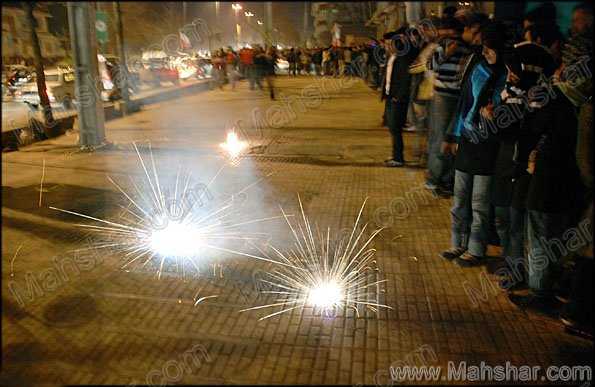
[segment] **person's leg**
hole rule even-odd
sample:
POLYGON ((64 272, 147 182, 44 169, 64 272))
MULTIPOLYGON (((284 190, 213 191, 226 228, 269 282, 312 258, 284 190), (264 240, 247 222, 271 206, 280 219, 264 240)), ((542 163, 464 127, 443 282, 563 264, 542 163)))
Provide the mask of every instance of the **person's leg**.
MULTIPOLYGON (((446 134, 450 126, 453 125, 455 121, 458 102, 458 98, 454 97, 444 97, 443 106, 443 120, 441 125, 439 128, 441 131, 441 141, 446 138, 446 134)), ((455 172, 454 165, 455 158, 451 155, 444 155, 440 154, 439 156, 442 161, 441 165, 442 169, 440 173, 440 184, 443 189, 450 190, 454 184, 454 176, 455 172)))
POLYGON ((439 157, 441 153, 441 144, 442 140, 441 131, 439 130, 440 118, 438 114, 440 111, 440 103, 439 96, 435 95, 431 102, 429 107, 430 113, 430 124, 428 138, 428 149, 427 172, 427 176, 426 183, 430 188, 437 187, 440 182, 439 178, 442 170, 442 159, 439 157))
POLYGON ((529 211, 528 217, 529 229, 529 240, 530 244, 529 253, 529 286, 533 294, 540 297, 551 297, 555 272, 560 263, 561 258, 568 253, 563 242, 562 236, 571 222, 571 216, 567 213, 546 213, 535 211, 529 211))
POLYGON ((392 159, 390 160, 395 160, 395 151, 396 147, 395 142, 393 131, 395 124, 395 112, 394 103, 390 100, 389 96, 385 101, 385 106, 383 118, 383 123, 388 127, 391 138, 392 148, 391 153, 392 159))
POLYGON ((255 86, 254 72, 253 67, 252 65, 251 65, 247 67, 247 73, 249 81, 249 88, 250 90, 254 90, 255 86))
POLYGON ((562 321, 571 332, 592 335, 593 312, 592 295, 593 259, 584 257, 579 257, 576 261, 576 265, 571 286, 570 295, 570 302, 565 306, 561 316, 562 321))
POLYGON ((511 249, 512 207, 506 206, 494 206, 495 218, 495 224, 497 232, 501 242, 502 250, 502 257, 511 257, 512 259, 511 249))
POLYGON ((410 104, 409 101, 398 101, 397 104, 397 118, 396 122, 397 124, 396 131, 396 135, 397 151, 398 161, 404 162, 404 146, 402 134, 403 129, 405 125, 407 116, 408 108, 410 104))
POLYGON ((403 146, 402 129, 405 122, 407 111, 407 102, 397 102, 391 101, 389 97, 387 100, 385 113, 386 117, 386 122, 392 137, 393 153, 393 160, 399 163, 404 163, 403 150, 403 146))
POLYGON ((476 257, 484 257, 488 243, 489 229, 489 188, 491 180, 491 176, 485 176, 475 175, 473 178, 472 207, 473 215, 468 249, 470 254, 476 257))
POLYGON ((255 78, 256 86, 258 89, 259 90, 263 90, 262 81, 263 74, 261 69, 257 69, 256 71, 255 78))
POLYGON ((453 114, 452 110, 452 100, 456 99, 435 94, 430 104, 430 131, 428 153, 428 178, 427 182, 431 185, 439 186, 444 184, 445 175, 445 165, 449 158, 441 153, 440 148, 445 137, 445 133, 453 114))
POLYGON ((473 176, 464 172, 456 170, 455 175, 455 184, 453 200, 453 206, 451 209, 451 245, 452 249, 457 249, 463 251, 467 250, 472 216, 471 211, 471 204, 473 185, 473 176))
POLYGON ((269 88, 270 97, 273 101, 275 99, 274 82, 273 77, 272 75, 268 75, 266 78, 267 84, 268 90, 269 88))
POLYGON ((514 259, 524 259, 525 255, 525 242, 526 210, 510 207, 509 246, 509 254, 514 259))

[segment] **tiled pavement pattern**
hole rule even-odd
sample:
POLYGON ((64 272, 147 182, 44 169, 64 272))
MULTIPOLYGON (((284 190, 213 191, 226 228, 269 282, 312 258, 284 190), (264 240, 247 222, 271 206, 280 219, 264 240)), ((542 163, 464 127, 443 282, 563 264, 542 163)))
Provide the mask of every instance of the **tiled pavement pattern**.
MULTIPOLYGON (((222 162, 212 155, 224 134, 222 128, 239 118, 249 123, 252 108, 272 106, 266 97, 241 88, 236 93, 215 91, 162 104, 108 125, 108 135, 121 149, 87 154, 73 153, 74 136, 35 145, 24 151, 3 155, 2 385, 123 384, 197 383, 202 384, 272 383, 287 384, 388 384, 390 364, 400 362, 446 366, 447 361, 492 364, 562 365, 589 364, 593 350, 592 343, 564 334, 558 321, 522 312, 508 302, 503 292, 488 293, 488 298, 474 307, 463 287, 464 282, 481 291, 480 279, 486 268, 463 269, 439 258, 437 253, 449 245, 449 200, 433 197, 422 190, 423 170, 415 167, 392 169, 381 167, 390 144, 387 131, 379 127, 382 107, 374 93, 359 82, 332 92, 317 106, 298 113, 293 121, 265 133, 275 139, 262 154, 246 159, 237 167, 225 169, 217 179, 221 185, 217 197, 264 178, 248 192, 243 214, 249 217, 279 216, 278 203, 291 213, 297 209, 297 192, 313 222, 336 229, 351 227, 364 198, 369 197, 363 216, 375 228, 379 220, 386 227, 374 242, 380 274, 387 279, 381 299, 394 309, 354 316, 352 311, 331 318, 314 315, 312 310, 298 310, 260 321, 261 311, 237 312, 265 300, 255 292, 252 278, 271 264, 227 254, 213 254, 198 278, 187 275, 184 280, 174 266, 158 280, 150 268, 121 271, 121 256, 86 253, 91 264, 78 274, 67 265, 68 281, 40 277, 57 255, 61 261, 73 256, 66 251, 83 247, 83 233, 70 226, 78 220, 37 206, 41 161, 47 159, 45 204, 104 216, 116 214, 117 196, 105 180, 105 171, 119 177, 137 167, 134 155, 126 146, 132 140, 151 139, 158 163, 172 162, 172 154, 210 178, 222 162), (27 271, 52 288, 21 307, 7 286, 10 280, 22 287, 27 271), (193 306, 195 297, 218 295, 193 306), (20 244, 23 248, 11 267, 12 258, 20 244)), ((289 247, 288 230, 279 219, 254 226, 270 234, 273 245, 289 247)), ((282 94, 294 94, 315 82, 304 77, 296 79, 278 79, 282 94)), ((408 133, 405 138, 409 148, 418 142, 408 133)))

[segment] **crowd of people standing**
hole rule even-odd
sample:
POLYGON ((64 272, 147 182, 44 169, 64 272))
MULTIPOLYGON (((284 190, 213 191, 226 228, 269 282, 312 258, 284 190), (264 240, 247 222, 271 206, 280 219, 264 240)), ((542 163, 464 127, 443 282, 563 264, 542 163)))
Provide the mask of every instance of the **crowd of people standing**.
POLYGON ((213 53, 211 59, 213 67, 213 78, 218 87, 223 88, 226 83, 230 84, 233 91, 239 79, 248 79, 251 90, 263 90, 263 79, 270 92, 270 97, 274 100, 274 75, 286 71, 288 75, 309 75, 339 77, 344 76, 350 76, 359 77, 367 81, 371 87, 376 87, 380 84, 382 68, 380 64, 383 60, 385 50, 378 40, 371 39, 369 43, 342 47, 336 46, 308 48, 294 47, 279 50, 273 46, 267 46, 263 47, 259 45, 243 47, 237 53, 232 47, 222 48, 213 53), (280 60, 286 62, 287 70, 280 70, 280 60))
POLYGON ((437 195, 452 197, 451 222, 451 246, 439 256, 464 268, 486 264, 488 244, 501 246, 502 264, 496 272, 511 301, 519 307, 545 313, 561 310, 559 316, 569 331, 591 337, 592 312, 590 284, 593 273, 592 228, 593 205, 592 96, 591 70, 593 17, 591 3, 582 3, 574 8, 571 29, 567 37, 558 28, 555 4, 545 3, 524 16, 520 25, 512 25, 468 9, 446 8, 442 16, 414 26, 405 26, 384 35, 383 40, 370 39, 367 44, 341 47, 277 49, 273 47, 242 48, 238 54, 229 48, 212 55, 218 79, 228 78, 233 89, 239 77, 248 78, 251 89, 263 89, 262 80, 266 80, 271 99, 275 98, 273 78, 279 58, 287 61, 289 75, 358 76, 374 89, 379 90, 384 106, 383 125, 388 127, 392 140, 392 157, 384 162, 387 167, 406 167, 403 131, 414 129, 417 138, 424 137, 427 145, 424 153, 427 164, 425 188, 437 195))
POLYGON ((403 131, 407 126, 425 126, 427 135, 427 179, 424 187, 438 195, 452 196, 451 246, 440 256, 463 267, 485 265, 488 245, 501 245, 502 266, 495 272, 512 302, 522 308, 548 314, 556 311, 569 331, 591 337, 592 312, 590 283, 593 273, 592 228, 592 205, 593 173, 591 60, 592 56, 592 8, 589 2, 574 7, 571 30, 567 38, 561 33, 556 21, 556 6, 552 3, 546 3, 523 16, 522 25, 510 25, 477 12, 447 7, 442 17, 416 27, 406 26, 384 36, 385 60, 380 63, 382 78, 380 92, 385 103, 384 121, 392 137, 392 157, 384 163, 389 167, 405 167, 403 131))

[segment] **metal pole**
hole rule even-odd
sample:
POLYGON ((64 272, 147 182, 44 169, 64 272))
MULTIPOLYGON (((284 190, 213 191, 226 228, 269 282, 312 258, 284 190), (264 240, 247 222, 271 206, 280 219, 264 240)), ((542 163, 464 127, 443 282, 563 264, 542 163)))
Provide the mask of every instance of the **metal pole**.
POLYGON ((116 21, 116 29, 117 27, 116 39, 117 47, 120 58, 119 69, 116 81, 121 93, 122 98, 121 111, 123 115, 127 114, 130 101, 128 82, 128 74, 127 61, 125 52, 124 41, 122 17, 120 3, 119 1, 114 1, 113 4, 116 21))
POLYGON ((98 65, 94 17, 94 9, 89 2, 67 2, 68 19, 76 78, 76 92, 79 127, 80 132, 79 141, 80 146, 94 146, 102 144, 105 140, 103 103, 101 97, 101 90, 98 74, 98 65))
POLYGON ((270 40, 271 41, 266 43, 273 45, 271 44, 275 43, 273 41, 272 34, 273 30, 272 25, 273 25, 272 16, 272 2, 266 2, 265 9, 265 22, 266 36, 268 40, 270 40))
POLYGON ((304 11, 303 30, 303 39, 304 47, 307 47, 308 27, 309 22, 308 15, 309 6, 308 8, 308 2, 304 2, 304 11))

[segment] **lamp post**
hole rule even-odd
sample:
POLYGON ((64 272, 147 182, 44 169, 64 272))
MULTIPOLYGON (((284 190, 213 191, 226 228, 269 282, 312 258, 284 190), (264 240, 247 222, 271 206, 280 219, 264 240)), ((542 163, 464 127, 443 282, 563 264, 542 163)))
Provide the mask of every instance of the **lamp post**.
POLYGON ((241 28, 239 24, 238 14, 241 9, 242 11, 242 6, 238 3, 233 3, 232 6, 233 11, 234 9, 235 17, 236 37, 236 47, 240 46, 239 45, 240 40, 241 28))

